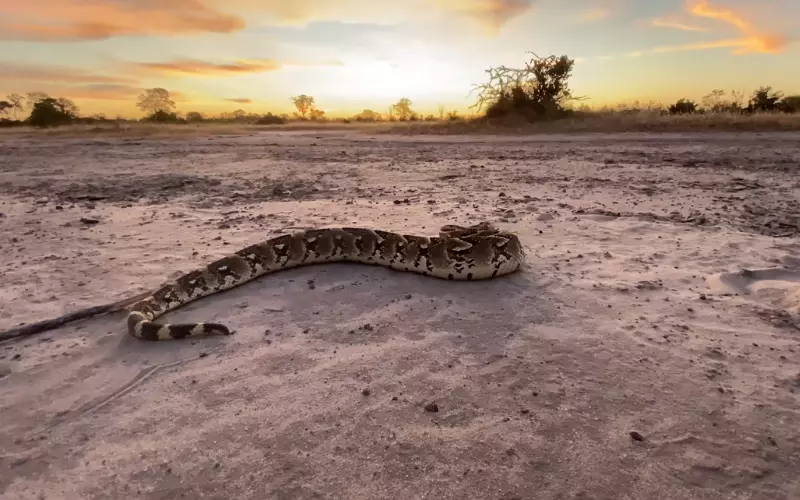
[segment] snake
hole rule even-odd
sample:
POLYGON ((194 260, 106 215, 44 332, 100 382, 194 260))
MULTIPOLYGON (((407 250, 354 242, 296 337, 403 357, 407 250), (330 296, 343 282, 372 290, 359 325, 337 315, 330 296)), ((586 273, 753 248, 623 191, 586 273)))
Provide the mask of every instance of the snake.
POLYGON ((127 307, 127 330, 131 336, 148 342, 208 335, 230 335, 234 333, 227 325, 206 322, 163 324, 154 321, 159 317, 197 299, 239 286, 263 275, 299 266, 337 262, 370 264, 447 280, 483 280, 510 274, 518 270, 525 262, 525 252, 517 234, 500 229, 485 221, 469 226, 449 224, 440 227, 438 236, 409 235, 385 230, 360 227, 343 227, 308 229, 276 236, 248 246, 199 268, 182 274, 164 284, 147 296, 127 307))

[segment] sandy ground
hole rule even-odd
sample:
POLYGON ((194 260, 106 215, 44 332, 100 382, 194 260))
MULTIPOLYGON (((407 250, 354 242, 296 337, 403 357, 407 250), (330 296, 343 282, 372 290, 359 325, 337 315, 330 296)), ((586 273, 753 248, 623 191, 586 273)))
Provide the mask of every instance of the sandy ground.
POLYGON ((800 485, 800 134, 612 135, 515 137, 414 137, 332 132, 270 132, 244 136, 170 139, 6 138, 0 145, 0 330, 152 289, 170 277, 266 237, 305 227, 355 225, 433 235, 441 224, 487 220, 520 233, 529 259, 521 273, 492 281, 457 283, 367 266, 336 264, 286 271, 187 306, 168 318, 222 321, 237 330, 237 335, 148 344, 126 336, 122 314, 99 317, 0 346, 0 496, 5 499, 617 499, 799 499, 800 485))

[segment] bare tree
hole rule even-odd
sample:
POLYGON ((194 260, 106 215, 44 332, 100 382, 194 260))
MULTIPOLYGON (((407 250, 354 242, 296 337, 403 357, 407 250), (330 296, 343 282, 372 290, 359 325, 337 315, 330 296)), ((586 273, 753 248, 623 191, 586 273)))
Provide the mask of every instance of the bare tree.
POLYGON ((316 108, 312 108, 309 112, 309 119, 317 121, 321 121, 325 119, 325 111, 316 108))
POLYGON ((568 84, 574 64, 574 60, 565 55, 557 56, 540 57, 530 51, 531 59, 525 63, 525 68, 511 68, 503 66, 488 69, 489 82, 474 86, 473 91, 478 90, 477 101, 471 108, 476 108, 479 112, 485 105, 487 109, 486 115, 490 117, 504 116, 510 113, 518 113, 530 119, 541 118, 555 118, 565 114, 565 103, 570 100, 579 100, 584 98, 573 96, 568 84))
POLYGON ((26 93, 26 107, 32 111, 36 103, 44 100, 50 98, 50 97, 47 93, 39 91, 34 91, 26 93))
POLYGON ((303 94, 291 98, 294 104, 297 109, 299 114, 302 118, 306 118, 306 115, 315 107, 314 97, 303 94))
POLYGON ((15 120, 19 120, 17 113, 24 111, 24 102, 25 98, 21 95, 16 93, 12 93, 7 96, 6 101, 12 105, 11 109, 15 120))
POLYGON ((8 115, 9 110, 13 108, 13 105, 8 101, 4 100, 0 101, 0 114, 8 115))
POLYGON ((64 113, 73 116, 77 117, 79 113, 79 110, 77 106, 71 99, 62 97, 55 99, 59 109, 64 113))
POLYGON ((358 114, 353 117, 354 120, 359 121, 372 122, 380 120, 381 118, 380 114, 372 110, 368 109, 364 109, 361 113, 358 114))
POLYGON ((439 119, 442 120, 444 119, 445 111, 445 106, 441 104, 438 105, 439 119))
POLYGON ((145 90, 137 99, 137 107, 145 113, 151 115, 160 112, 168 113, 174 111, 176 104, 172 99, 168 90, 161 88, 153 88, 145 90))

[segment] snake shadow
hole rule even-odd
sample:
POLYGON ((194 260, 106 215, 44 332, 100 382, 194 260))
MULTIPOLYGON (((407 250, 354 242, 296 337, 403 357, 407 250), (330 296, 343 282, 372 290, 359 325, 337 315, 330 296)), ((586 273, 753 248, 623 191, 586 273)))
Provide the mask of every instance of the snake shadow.
MULTIPOLYGON (((537 274, 528 267, 513 274, 488 280, 470 281, 450 281, 373 266, 345 263, 330 263, 291 269, 260 277, 239 287, 197 300, 159 318, 158 322, 216 322, 226 324, 236 333, 231 336, 207 336, 171 341, 147 342, 125 335, 118 342, 116 354, 126 358, 143 356, 154 362, 174 362, 177 355, 191 356, 228 345, 263 344, 265 333, 279 336, 312 335, 326 342, 352 342, 352 331, 367 331, 372 342, 401 336, 417 340, 431 330, 444 331, 463 338, 481 336, 497 340, 517 334, 533 325, 549 321, 558 313, 556 307, 546 291, 548 284, 536 280, 537 274)), ((120 322, 119 331, 124 334, 124 322, 120 322)))

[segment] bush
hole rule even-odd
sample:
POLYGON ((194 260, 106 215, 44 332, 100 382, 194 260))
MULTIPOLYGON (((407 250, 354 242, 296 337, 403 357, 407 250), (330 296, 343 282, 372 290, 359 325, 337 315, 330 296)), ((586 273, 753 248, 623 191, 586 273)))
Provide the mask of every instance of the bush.
POLYGON ((144 118, 144 121, 148 122, 161 123, 188 123, 185 119, 181 118, 174 112, 170 112, 162 110, 159 110, 144 118))
POLYGON ((530 122, 563 118, 569 114, 566 104, 569 100, 580 99, 573 96, 568 84, 575 61, 565 55, 541 58, 532 53, 532 57, 522 69, 510 68, 503 66, 486 70, 490 81, 474 88, 479 90, 478 101, 473 107, 477 107, 479 111, 485 106, 487 107, 485 114, 487 118, 500 118, 512 115, 520 116, 530 122))
POLYGON ((780 102, 777 103, 779 110, 788 113, 800 113, 800 95, 793 95, 791 96, 787 96, 782 98, 780 102))
POLYGON ((778 103, 782 97, 782 93, 778 92, 773 92, 771 86, 765 86, 754 91, 747 108, 747 112, 765 112, 776 111, 778 108, 778 103))
POLYGON ((275 115, 269 111, 266 115, 264 115, 255 122, 256 125, 275 125, 288 123, 286 119, 280 116, 275 115))
POLYGON ((21 126, 25 123, 19 120, 15 120, 6 118, 1 118, 0 121, 0 128, 6 128, 18 126, 21 126))
POLYGON ((77 117, 74 109, 76 109, 71 102, 65 99, 55 99, 50 97, 46 97, 34 103, 31 114, 27 120, 28 125, 40 128, 53 127, 70 124, 74 122, 77 117))
POLYGON ((668 113, 672 115, 687 114, 692 114, 697 112, 697 105, 695 102, 685 98, 682 98, 668 108, 668 113))

